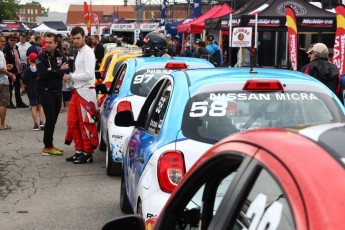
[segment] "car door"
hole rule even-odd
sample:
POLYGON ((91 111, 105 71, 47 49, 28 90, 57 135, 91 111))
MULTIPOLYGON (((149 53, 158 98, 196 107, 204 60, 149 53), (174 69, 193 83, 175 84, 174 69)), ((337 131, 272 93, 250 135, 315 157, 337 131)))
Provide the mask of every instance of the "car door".
POLYGON ((269 229, 273 230, 278 229, 284 229, 288 230, 295 229, 306 229, 307 225, 306 215, 304 211, 303 202, 300 196, 299 190, 293 177, 285 167, 283 163, 264 150, 260 149, 255 156, 255 160, 252 161, 243 174, 237 185, 237 189, 227 192, 217 214, 210 224, 209 229, 269 229))
POLYGON ((231 187, 235 187, 240 176, 252 159, 245 156, 239 152, 244 150, 254 156, 258 148, 250 146, 240 143, 234 147, 229 151, 206 158, 201 159, 203 163, 191 169, 192 173, 189 176, 174 193, 162 211, 154 229, 207 229, 211 221, 218 211, 219 205, 222 201, 227 190, 231 187))
POLYGON ((137 195, 137 185, 144 168, 152 154, 157 149, 157 142, 159 139, 160 130, 170 97, 171 85, 170 81, 166 80, 162 80, 157 83, 148 96, 148 97, 143 106, 138 118, 138 124, 132 135, 128 145, 127 152, 125 159, 128 165, 124 168, 129 200, 133 208, 135 204, 137 195))

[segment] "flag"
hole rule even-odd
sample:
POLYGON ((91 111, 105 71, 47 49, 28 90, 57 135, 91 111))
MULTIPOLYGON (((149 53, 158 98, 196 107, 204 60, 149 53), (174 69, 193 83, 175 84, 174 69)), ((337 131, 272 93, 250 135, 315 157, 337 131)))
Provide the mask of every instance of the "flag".
POLYGON ((87 3, 85 1, 84 4, 84 18, 89 35, 90 33, 91 35, 91 20, 89 12, 87 3))
POLYGON ((118 23, 119 19, 116 13, 112 13, 111 16, 114 23, 118 23))
POLYGON ((194 18, 195 18, 199 17, 201 14, 201 0, 194 0, 194 12, 193 10, 194 18))
POLYGON ((296 71, 297 70, 297 66, 298 46, 298 38, 297 29, 296 18, 294 10, 290 6, 286 6, 285 9, 287 26, 288 28, 288 47, 290 60, 292 68, 292 69, 296 71))
POLYGON ((161 11, 161 16, 159 26, 163 26, 165 25, 166 15, 166 0, 163 0, 161 11))
POLYGON ((99 28, 99 23, 100 25, 99 21, 99 17, 97 13, 93 12, 94 22, 94 23, 96 27, 97 34, 98 34, 99 28))
POLYGON ((345 74, 345 56, 344 52, 345 40, 345 6, 343 5, 339 5, 335 7, 336 15, 337 28, 336 30, 334 47, 333 52, 333 63, 337 65, 338 68, 341 75, 345 74))

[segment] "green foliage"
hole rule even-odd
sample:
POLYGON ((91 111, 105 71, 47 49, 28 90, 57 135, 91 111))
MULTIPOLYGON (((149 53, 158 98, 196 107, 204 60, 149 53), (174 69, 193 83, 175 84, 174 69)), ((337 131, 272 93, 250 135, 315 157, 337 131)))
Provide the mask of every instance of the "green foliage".
POLYGON ((16 12, 18 12, 20 8, 19 4, 19 0, 0 0, 0 15, 1 21, 4 20, 11 20, 15 19, 16 15, 16 12))
POLYGON ((50 13, 50 8, 48 7, 49 8, 42 7, 42 16, 48 16, 49 11, 50 13))

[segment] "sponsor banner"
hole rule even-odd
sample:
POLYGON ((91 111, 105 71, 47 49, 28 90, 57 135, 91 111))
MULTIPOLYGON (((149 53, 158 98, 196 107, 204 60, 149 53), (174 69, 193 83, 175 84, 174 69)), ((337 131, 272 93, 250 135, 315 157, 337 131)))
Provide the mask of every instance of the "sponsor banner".
MULTIPOLYGON (((263 26, 274 27, 278 27, 280 24, 280 20, 278 19, 258 19, 258 26, 263 26)), ((255 19, 250 19, 248 23, 248 26, 255 26, 255 19)))
POLYGON ((113 24, 112 27, 113 30, 130 30, 132 31, 133 30, 134 32, 135 26, 134 24, 113 24))
POLYGON ((232 47, 251 47, 252 43, 252 28, 250 27, 239 27, 233 29, 232 38, 232 47))
POLYGON ((288 30, 288 48, 291 65, 293 70, 297 71, 297 66, 298 46, 298 34, 297 30, 296 17, 294 11, 291 7, 287 6, 285 7, 286 15, 286 19, 288 30))
POLYGON ((159 28, 159 24, 157 23, 141 23, 140 25, 140 29, 143 30, 154 30, 159 28))
POLYGON ((333 20, 331 19, 323 20, 325 19, 303 19, 301 25, 303 27, 332 27, 333 25, 333 20))
POLYGON ((337 27, 335 36, 335 40, 333 52, 333 63, 337 65, 338 68, 341 75, 345 74, 345 55, 344 51, 345 47, 345 6, 343 5, 339 5, 335 8, 336 12, 336 15, 337 27))

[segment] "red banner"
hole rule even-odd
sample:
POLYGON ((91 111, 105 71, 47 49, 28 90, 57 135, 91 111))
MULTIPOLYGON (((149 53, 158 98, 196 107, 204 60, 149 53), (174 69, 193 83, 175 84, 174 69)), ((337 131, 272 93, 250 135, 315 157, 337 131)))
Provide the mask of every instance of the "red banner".
POLYGON ((345 43, 345 6, 343 5, 339 5, 335 7, 336 13, 336 17, 337 27, 336 31, 334 47, 333 52, 333 63, 337 65, 338 68, 341 75, 345 74, 345 53, 344 49, 345 43))
POLYGON ((296 71, 297 70, 297 66, 298 48, 298 37, 297 30, 296 17, 293 8, 286 6, 285 9, 286 15, 286 19, 288 30, 288 47, 290 60, 292 68, 292 69, 296 71))
POLYGON ((87 3, 85 1, 84 4, 84 18, 89 35, 90 33, 91 35, 91 20, 89 12, 87 3))

